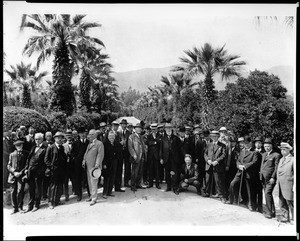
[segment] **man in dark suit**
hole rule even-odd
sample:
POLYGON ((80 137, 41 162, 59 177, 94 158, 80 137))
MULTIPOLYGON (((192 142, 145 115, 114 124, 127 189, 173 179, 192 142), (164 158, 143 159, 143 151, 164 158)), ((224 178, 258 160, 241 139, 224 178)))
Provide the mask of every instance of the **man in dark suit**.
MULTIPOLYGON (((83 186, 86 186, 84 184, 88 185, 87 183, 86 170, 82 167, 82 163, 84 155, 89 144, 89 140, 87 138, 87 132, 88 132, 85 128, 81 127, 79 129, 78 127, 79 140, 78 140, 73 143, 73 147, 71 151, 73 157, 74 157, 73 161, 74 179, 74 187, 75 195, 77 195, 77 201, 81 201, 82 199, 82 190, 83 186)), ((89 189, 87 185, 87 190, 89 198, 90 196, 89 189)))
POLYGON ((126 119, 124 119, 120 122, 121 128, 122 129, 118 132, 121 137, 121 141, 120 143, 122 146, 122 159, 124 160, 119 160, 120 163, 124 163, 124 186, 126 187, 130 187, 129 184, 129 182, 131 174, 131 164, 129 160, 129 156, 128 145, 128 139, 131 134, 127 129, 127 124, 128 124, 126 119))
POLYGON ((105 122, 101 122, 99 126, 99 131, 100 131, 98 135, 97 134, 97 139, 100 141, 104 142, 106 137, 107 132, 106 128, 107 126, 105 122))
POLYGON ((212 197, 219 197, 224 204, 226 200, 225 197, 225 166, 226 146, 222 143, 218 141, 219 137, 219 131, 212 131, 210 135, 213 141, 207 144, 204 154, 204 156, 206 163, 206 168, 205 166, 206 174, 206 184, 207 182, 206 191, 207 194, 212 195, 213 182, 215 182, 216 189, 218 193, 212 197))
POLYGON ((63 192, 63 184, 65 179, 66 173, 67 160, 67 156, 64 150, 63 143, 64 134, 61 132, 57 132, 54 136, 55 143, 46 149, 45 162, 47 168, 46 171, 46 175, 50 174, 51 180, 50 178, 49 204, 49 208, 52 209, 56 206, 60 204, 60 198, 63 192))
POLYGON ((7 169, 7 165, 9 161, 9 154, 13 152, 15 148, 14 147, 13 142, 11 138, 11 134, 10 131, 6 131, 5 133, 4 131, 3 148, 3 190, 6 190, 8 187, 9 189, 8 178, 9 173, 7 169))
MULTIPOLYGON (((46 176, 45 177, 45 173, 43 174, 42 183, 42 191, 43 195, 42 196, 45 201, 48 197, 48 191, 50 183, 50 177, 46 176)), ((52 133, 49 131, 45 133, 45 138, 44 145, 48 146, 47 147, 51 146, 54 142, 53 143, 52 133)))
POLYGON ((23 146, 24 142, 20 140, 18 140, 12 144, 15 144, 16 150, 9 155, 9 161, 7 167, 7 168, 9 172, 8 183, 12 184, 12 190, 11 195, 14 211, 10 214, 16 214, 19 210, 23 210, 23 206, 24 190, 25 184, 23 180, 22 179, 25 173, 25 170, 26 160, 28 156, 28 152, 27 151, 23 149, 23 146))
POLYGON ((123 146, 119 142, 115 141, 115 133, 111 131, 108 134, 107 138, 104 143, 104 157, 102 165, 103 166, 102 173, 104 178, 103 191, 103 198, 107 199, 107 196, 114 196, 112 193, 113 185, 114 185, 118 161, 123 158, 122 157, 123 146))
POLYGON ((248 200, 248 207, 250 211, 255 211, 257 205, 255 195, 256 190, 255 189, 256 180, 257 172, 257 164, 258 154, 254 151, 250 151, 252 144, 250 136, 244 136, 244 147, 240 153, 238 158, 237 165, 238 171, 230 185, 230 204, 237 203, 239 196, 239 183, 245 181, 246 185, 248 200))
POLYGON ((146 144, 148 147, 148 154, 147 152, 148 158, 148 163, 149 179, 149 183, 148 188, 154 187, 153 186, 153 180, 155 176, 155 180, 156 188, 161 189, 159 179, 159 132, 158 134, 157 129, 158 123, 154 123, 150 125, 151 130, 152 130, 151 134, 147 136, 146 144))
POLYGON ((35 139, 34 141, 35 134, 35 130, 31 125, 28 130, 28 135, 25 136, 26 140, 28 144, 28 148, 30 148, 30 151, 35 145, 35 139))
POLYGON ((198 174, 199 176, 197 164, 193 163, 192 164, 192 159, 191 155, 187 154, 186 153, 184 160, 185 160, 185 162, 181 167, 179 171, 180 179, 179 188, 179 192, 187 190, 187 189, 190 185, 195 187, 197 191, 197 194, 201 195, 201 188, 198 178, 198 174))
POLYGON ((172 129, 173 127, 170 123, 166 123, 165 128, 166 134, 162 137, 160 145, 160 153, 159 155, 160 159, 160 163, 164 166, 166 179, 167 187, 166 191, 171 191, 171 187, 173 191, 177 196, 179 194, 178 190, 179 180, 179 176, 178 174, 180 166, 183 164, 184 160, 179 160, 182 155, 180 145, 180 139, 172 133, 172 129))
POLYGON ((38 210, 40 205, 40 203, 42 196, 42 182, 45 170, 45 164, 44 160, 47 147, 47 146, 43 141, 43 137, 45 136, 41 133, 36 133, 35 136, 35 141, 36 145, 32 147, 27 159, 25 173, 27 173, 28 182, 29 186, 29 201, 27 210, 24 212, 28 212, 30 211, 34 212, 38 210))
POLYGON ((180 140, 180 144, 181 152, 180 160, 184 160, 185 153, 186 154, 192 154, 192 141, 190 136, 187 136, 185 127, 179 127, 178 130, 178 136, 180 140))
MULTIPOLYGON (((159 140, 159 148, 160 146, 160 142, 162 138, 165 134, 165 125, 163 124, 158 124, 158 128, 159 140)), ((161 184, 164 179, 165 181, 164 173, 164 169, 163 165, 159 162, 158 168, 159 170, 159 181, 161 184)))
POLYGON ((266 152, 262 154, 262 158, 260 170, 260 179, 262 182, 263 187, 265 195, 266 205, 266 213, 263 213, 265 217, 271 219, 269 218, 275 217, 275 207, 272 193, 276 183, 276 176, 278 164, 281 157, 281 155, 273 150, 273 142, 271 138, 266 138, 264 142, 264 148, 266 152))

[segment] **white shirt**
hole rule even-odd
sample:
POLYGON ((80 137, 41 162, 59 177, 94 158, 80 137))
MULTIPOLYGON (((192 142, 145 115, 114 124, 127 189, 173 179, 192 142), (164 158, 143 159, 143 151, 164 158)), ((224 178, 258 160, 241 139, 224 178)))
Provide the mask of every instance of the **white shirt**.
POLYGON ((40 147, 41 147, 43 143, 42 143, 38 146, 36 146, 35 150, 35 154, 37 152, 40 147))

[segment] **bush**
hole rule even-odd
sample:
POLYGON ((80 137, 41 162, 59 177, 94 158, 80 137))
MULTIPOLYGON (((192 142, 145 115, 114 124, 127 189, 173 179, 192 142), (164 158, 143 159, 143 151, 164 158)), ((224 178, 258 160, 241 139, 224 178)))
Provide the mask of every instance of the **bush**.
POLYGON ((67 123, 67 128, 70 129, 76 130, 80 127, 85 127, 83 128, 91 129, 91 127, 92 123, 85 117, 80 114, 77 114, 67 117, 66 121, 67 123))
POLYGON ((26 128, 30 127, 31 126, 35 128, 36 132, 43 132, 43 133, 50 130, 51 126, 47 119, 42 115, 36 111, 34 110, 21 107, 8 106, 3 108, 3 129, 6 130, 15 130, 21 126, 22 125, 26 126, 26 128))
POLYGON ((87 128, 89 129, 98 128, 101 120, 101 115, 97 113, 88 113, 84 111, 81 111, 76 114, 79 116, 81 116, 85 118, 88 123, 88 127, 87 128))
POLYGON ((120 117, 120 114, 116 112, 106 111, 101 111, 101 121, 103 122, 110 123, 120 117))
POLYGON ((46 117, 48 121, 49 122, 51 127, 52 133, 56 133, 58 131, 62 131, 63 133, 66 129, 67 123, 67 117, 65 113, 61 112, 50 112, 46 117))

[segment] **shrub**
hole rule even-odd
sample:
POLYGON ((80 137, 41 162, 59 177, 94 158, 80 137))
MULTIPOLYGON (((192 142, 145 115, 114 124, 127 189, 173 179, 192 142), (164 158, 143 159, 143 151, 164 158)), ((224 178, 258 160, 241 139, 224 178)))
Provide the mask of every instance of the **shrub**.
POLYGON ((94 128, 90 126, 92 125, 91 120, 89 123, 89 120, 85 117, 78 113, 71 116, 67 117, 66 122, 67 120, 67 128, 71 129, 76 130, 80 127, 83 127, 89 129, 94 128))
POLYGON ((67 121, 66 122, 67 117, 65 113, 61 112, 49 112, 46 117, 48 121, 50 124, 52 133, 54 133, 58 131, 62 131, 63 133, 66 129, 67 121))
POLYGON ((85 118, 88 123, 88 127, 86 128, 90 129, 94 128, 98 128, 101 120, 101 115, 97 113, 88 113, 84 111, 81 111, 76 114, 79 116, 81 116, 85 118))
POLYGON ((21 107, 8 106, 3 108, 3 126, 4 130, 15 130, 22 125, 26 126, 27 129, 30 125, 31 126, 35 128, 36 132, 45 132, 50 130, 51 126, 48 120, 42 115, 41 114, 34 110, 21 107))

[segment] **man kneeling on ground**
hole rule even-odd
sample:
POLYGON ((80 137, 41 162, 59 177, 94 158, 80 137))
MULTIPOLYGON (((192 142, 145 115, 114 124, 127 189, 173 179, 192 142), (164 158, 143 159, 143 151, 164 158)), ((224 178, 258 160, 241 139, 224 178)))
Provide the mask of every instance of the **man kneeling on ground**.
POLYGON ((197 188, 197 194, 201 195, 200 184, 198 178, 198 169, 197 164, 193 163, 192 164, 192 159, 191 155, 187 154, 185 156, 185 162, 182 166, 179 173, 180 173, 180 177, 179 192, 187 190, 190 184, 191 185, 197 188))

